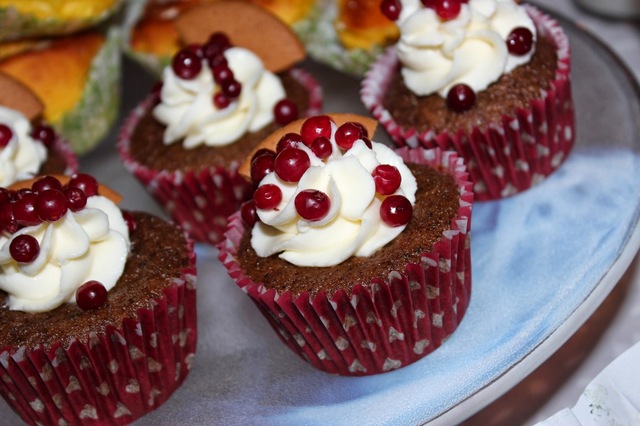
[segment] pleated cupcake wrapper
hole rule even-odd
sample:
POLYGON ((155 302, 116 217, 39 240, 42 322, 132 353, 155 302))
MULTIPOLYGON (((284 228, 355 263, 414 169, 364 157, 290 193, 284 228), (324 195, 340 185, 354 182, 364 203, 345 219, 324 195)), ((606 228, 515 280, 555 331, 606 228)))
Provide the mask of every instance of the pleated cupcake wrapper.
POLYGON ((429 252, 424 253, 419 264, 408 263, 403 271, 394 271, 386 277, 373 277, 369 286, 357 284, 351 291, 339 290, 332 294, 321 292, 313 298, 305 291, 296 298, 290 291, 278 292, 252 280, 244 274, 236 258, 237 248, 245 230, 239 211, 231 216, 225 240, 218 244, 219 258, 234 281, 253 301, 285 344, 294 352, 315 367, 328 373, 350 376, 365 376, 393 370, 415 362, 438 348, 454 331, 462 319, 468 305, 471 291, 470 225, 473 196, 464 164, 457 154, 436 149, 430 150, 402 148, 398 152, 411 162, 439 165, 453 173, 460 188, 461 202, 457 217, 451 222, 451 226, 429 252))
POLYGON ((486 128, 475 128, 468 134, 462 131, 457 133, 443 132, 438 134, 432 130, 421 132, 414 128, 403 128, 383 106, 383 100, 392 77, 398 72, 398 62, 394 47, 389 48, 376 62, 368 72, 362 82, 360 94, 364 104, 385 129, 395 143, 399 145, 433 147, 458 151, 465 160, 474 186, 475 200, 500 199, 526 190, 548 176, 562 164, 572 149, 575 138, 575 119, 570 80, 570 50, 567 37, 557 22, 534 7, 526 4, 526 9, 538 28, 538 37, 553 40, 558 54, 556 75, 549 88, 539 99, 532 100, 528 108, 518 110, 512 115, 503 115, 501 122, 493 123, 486 128))
POLYGON ((109 325, 103 334, 92 333, 85 341, 74 340, 66 348, 59 342, 50 348, 4 347, 0 353, 0 393, 26 423, 36 425, 116 425, 127 424, 160 406, 182 384, 190 369, 197 343, 195 254, 189 242, 190 264, 175 281, 173 286, 164 290, 164 297, 153 300, 151 309, 140 309, 136 318, 125 319, 119 329, 109 325))
MULTIPOLYGON (((250 198, 254 188, 249 182, 238 173, 239 163, 234 162, 225 167, 220 166, 191 171, 183 171, 153 170, 134 159, 130 152, 131 135, 141 118, 154 103, 154 98, 152 94, 133 110, 127 119, 119 135, 117 145, 120 156, 125 166, 141 183, 175 223, 179 224, 196 241, 214 244, 220 241, 226 228, 228 216, 238 209, 243 202, 250 198)), ((320 113, 322 106, 322 92, 320 86, 310 74, 300 69, 291 69, 291 75, 308 89, 310 102, 309 108, 304 114, 308 116, 320 113)))

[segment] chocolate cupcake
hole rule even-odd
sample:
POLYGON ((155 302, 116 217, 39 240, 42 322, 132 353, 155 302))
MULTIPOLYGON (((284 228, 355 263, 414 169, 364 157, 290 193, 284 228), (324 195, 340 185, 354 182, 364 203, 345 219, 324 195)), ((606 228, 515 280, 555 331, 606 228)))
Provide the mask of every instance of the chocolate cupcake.
POLYGON ((171 65, 164 70, 161 89, 147 98, 128 118, 119 136, 118 148, 125 165, 153 196, 175 222, 179 224, 197 241, 215 243, 221 239, 229 215, 251 196, 254 187, 238 174, 238 168, 258 143, 274 130, 298 117, 318 112, 322 103, 321 89, 310 74, 294 66, 304 55, 304 51, 290 29, 256 6, 242 2, 228 2, 235 7, 228 7, 224 1, 204 7, 191 9, 180 17, 179 28, 185 28, 184 40, 188 47, 177 53, 171 65), (229 28, 229 32, 209 31, 226 27, 245 7, 253 10, 258 18, 266 15, 275 27, 264 28, 259 37, 253 32, 247 37, 248 28, 229 28), (287 46, 285 51, 273 53, 272 45, 287 46), (204 30, 209 34, 204 40, 199 38, 204 30), (255 51, 241 45, 251 45, 255 51))
POLYGON ((387 131, 394 142, 400 145, 434 147, 457 150, 467 163, 477 200, 499 199, 528 189, 558 168, 570 153, 575 139, 574 113, 570 81, 570 51, 567 37, 557 22, 534 7, 511 1, 471 1, 456 3, 450 11, 417 3, 385 1, 388 16, 396 21, 401 33, 399 42, 382 55, 367 73, 361 88, 361 100, 387 131))
POLYGON ((4 378, 0 387, 0 393, 10 406, 29 424, 127 424, 159 406, 181 385, 188 373, 195 351, 197 336, 195 293, 195 257, 192 244, 176 226, 144 212, 121 212, 114 202, 115 194, 86 174, 69 177, 42 177, 32 183, 22 182, 20 189, 3 190, 2 212, 12 211, 16 224, 4 223, 0 243, 0 369, 4 378), (36 216, 31 216, 21 200, 35 198, 36 216))
POLYGON ((395 152, 384 145, 369 140, 376 123, 363 117, 336 114, 329 116, 319 116, 293 123, 269 139, 278 142, 277 154, 261 149, 255 152, 251 178, 264 174, 252 200, 231 217, 225 241, 218 244, 219 258, 237 284, 256 304, 286 345, 313 366, 328 373, 355 376, 377 374, 405 366, 420 359, 440 346, 462 320, 470 299, 471 275, 469 232, 473 197, 462 160, 454 152, 405 148, 395 152), (273 167, 257 167, 255 157, 273 157, 273 167), (300 134, 299 142, 291 143, 291 134, 300 134))

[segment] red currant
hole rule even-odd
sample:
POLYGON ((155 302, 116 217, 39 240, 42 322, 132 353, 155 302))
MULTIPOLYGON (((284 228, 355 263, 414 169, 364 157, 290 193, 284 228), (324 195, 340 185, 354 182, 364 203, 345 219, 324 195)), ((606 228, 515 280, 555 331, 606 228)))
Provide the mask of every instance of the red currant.
POLYGON ((90 280, 81 285, 76 291, 76 295, 75 296, 77 305, 83 310, 93 310, 101 307, 106 303, 108 294, 106 289, 103 284, 95 280, 90 280))
POLYGON ((329 157, 332 153, 333 149, 332 145, 329 139, 322 136, 315 139, 310 148, 315 155, 320 159, 325 159, 329 157))
POLYGON ((40 246, 36 238, 27 234, 21 234, 12 239, 9 247, 10 255, 16 262, 25 263, 31 262, 35 260, 40 252, 40 246))
POLYGON ((222 93, 229 98, 232 99, 239 97, 242 89, 242 84, 235 79, 231 79, 222 82, 221 87, 222 93))
POLYGON ((281 190, 277 185, 273 184, 264 184, 257 188, 254 194, 253 198, 256 208, 263 210, 271 210, 275 209, 279 205, 282 200, 282 194, 281 190))
POLYGON ((381 164, 376 167, 372 173, 377 193, 381 195, 388 195, 392 194, 400 187, 401 181, 401 175, 398 169, 394 166, 387 164, 381 164))
POLYGON ((220 56, 224 51, 232 46, 230 41, 226 34, 221 32, 214 32, 205 43, 202 47, 203 56, 207 58, 211 58, 215 56, 220 56))
POLYGON ((459 0, 433 0, 431 3, 433 4, 433 8, 438 16, 444 21, 448 21, 456 18, 459 14, 461 9, 461 5, 459 0))
POLYGON ((212 73, 215 83, 221 84, 225 81, 233 79, 234 77, 233 71, 229 68, 227 64, 222 64, 224 65, 219 65, 212 68, 212 73))
POLYGON ((61 218, 66 213, 68 206, 66 197, 63 192, 56 190, 48 189, 50 190, 45 190, 38 193, 35 200, 35 206, 37 214, 43 221, 54 222, 61 218))
POLYGON ((137 228, 137 223, 134 216, 131 212, 124 210, 122 212, 123 218, 125 222, 127 225, 129 232, 134 232, 137 228))
POLYGON ((400 0, 382 0, 380 4, 380 10, 385 17, 392 21, 396 21, 399 18, 402 8, 400 0))
POLYGON ((63 192, 66 198, 68 207, 72 212, 76 212, 82 210, 86 205, 87 201, 87 197, 83 191, 79 188, 73 187, 68 187, 63 190, 63 192))
POLYGON ((231 101, 230 99, 221 92, 218 92, 214 94, 213 98, 213 102, 214 106, 218 109, 222 109, 226 108, 230 105, 231 101))
POLYGON ((172 68, 175 74, 180 78, 187 80, 192 80, 198 75, 202 67, 202 64, 199 56, 190 50, 185 48, 176 53, 172 61, 172 68))
POLYGON ((322 219, 326 216, 330 209, 331 203, 330 199, 324 192, 312 189, 307 189, 298 193, 295 198, 294 202, 297 213, 304 219, 311 221, 317 221, 322 219))
POLYGON ((310 146, 317 137, 322 136, 329 138, 331 137, 332 127, 331 128, 332 119, 326 115, 317 115, 319 116, 310 117, 302 124, 300 133, 305 145, 310 146))
POLYGON ((345 150, 350 149, 355 141, 362 138, 361 126, 356 123, 352 122, 346 122, 339 127, 336 131, 335 136, 336 144, 341 148, 345 150))
POLYGON ((254 155, 251 161, 250 168, 250 175, 253 183, 257 185, 266 175, 274 170, 274 165, 275 153, 272 151, 264 149, 257 152, 254 155))
POLYGON ((241 217, 246 227, 250 228, 254 226, 254 224, 259 220, 257 215, 255 202, 252 200, 244 202, 241 206, 241 217))
POLYGON ((452 86, 447 94, 447 106, 452 110, 456 112, 463 112, 472 108, 475 103, 476 95, 472 88, 466 84, 460 83, 452 86))
POLYGON ((227 61, 225 56, 221 53, 216 55, 206 57, 206 59, 210 69, 213 69, 219 66, 227 66, 228 68, 228 61, 227 61))
POLYGON ((185 49, 190 51, 194 53, 199 57, 202 57, 202 47, 200 44, 194 43, 186 46, 185 45, 185 49))
POLYGON ((286 148, 277 154, 274 161, 274 170, 279 178, 286 182, 298 182, 302 176, 311 165, 308 154, 303 150, 296 148, 286 148))
POLYGON ((13 197, 13 195, 12 191, 6 188, 0 187, 0 205, 7 203, 11 201, 13 197))
POLYGON ((7 146, 13 137, 13 133, 12 129, 8 126, 4 124, 0 124, 0 148, 3 148, 7 146))
POLYGON ((410 221, 412 214, 412 210, 413 208, 409 200, 405 197, 401 195, 390 195, 384 199, 380 207, 380 214, 383 221, 390 226, 394 227, 406 225, 410 221))
POLYGON ((276 153, 278 153, 286 148, 297 148, 299 143, 303 143, 301 135, 297 133, 289 132, 282 136, 278 142, 276 146, 276 153))
POLYGON ((274 107, 274 116, 275 120, 279 125, 283 126, 297 119, 299 115, 297 105, 292 101, 288 99, 282 99, 276 103, 274 107))
POLYGON ((79 188, 84 191, 85 195, 88 197, 90 197, 98 194, 98 183, 96 179, 92 176, 88 174, 82 173, 78 173, 73 175, 72 175, 68 183, 67 182, 67 187, 75 187, 79 188))
POLYGON ((49 125, 45 123, 41 122, 32 129, 31 136, 35 139, 40 141, 47 147, 51 147, 54 145, 56 137, 54 129, 49 125))
POLYGON ((41 223, 42 221, 37 212, 36 207, 36 200, 37 196, 35 192, 30 192, 24 194, 13 203, 12 206, 13 219, 21 226, 33 226, 41 223))
POLYGON ((507 47, 510 53, 517 56, 521 56, 525 55, 530 52, 533 47, 533 35, 531 31, 527 28, 523 27, 517 27, 510 33, 506 40, 507 47))
POLYGON ((37 180, 33 183, 31 189, 35 192, 43 191, 49 189, 62 190, 63 188, 62 183, 56 178, 52 176, 43 176, 37 180))

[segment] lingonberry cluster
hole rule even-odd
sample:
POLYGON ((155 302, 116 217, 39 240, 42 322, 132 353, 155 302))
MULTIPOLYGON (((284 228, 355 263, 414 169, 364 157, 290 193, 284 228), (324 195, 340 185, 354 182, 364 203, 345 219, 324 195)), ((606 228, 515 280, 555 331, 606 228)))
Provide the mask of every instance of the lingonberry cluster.
MULTIPOLYGON (((214 82, 219 86, 219 90, 214 93, 212 101, 215 107, 219 109, 227 108, 232 102, 240 96, 242 89, 242 83, 237 81, 224 55, 225 51, 233 46, 225 32, 214 32, 203 45, 190 45, 178 51, 173 57, 171 66, 175 74, 182 79, 189 80, 195 79, 202 69, 202 64, 205 60, 212 74, 214 82)), ((275 120, 279 125, 284 125, 299 118, 296 104, 288 99, 281 99, 274 107, 275 120)))
MULTIPOLYGON (((333 151, 331 141, 333 120, 327 114, 308 118, 302 125, 299 133, 285 133, 277 143, 275 152, 267 149, 258 150, 252 158, 250 172, 252 181, 257 185, 269 172, 274 172, 281 181, 292 183, 298 182, 311 165, 311 161, 306 151, 300 148, 300 144, 306 145, 319 159, 327 159, 333 151)), ((413 210, 411 204, 403 195, 392 195, 401 185, 401 175, 397 167, 387 164, 381 164, 372 173, 377 193, 385 198, 381 207, 381 218, 392 227, 408 224, 413 210)), ((257 188, 252 199, 242 206, 241 217, 248 226, 253 226, 258 219, 255 209, 270 210, 276 209, 282 200, 282 191, 276 184, 263 184, 257 188)), ((313 189, 307 189, 299 192, 294 200, 294 205, 299 216, 308 221, 320 221, 327 215, 331 206, 331 201, 328 195, 321 191, 313 189)), ((337 127, 334 136, 336 144, 343 152, 349 150, 357 140, 362 140, 369 148, 373 148, 366 129, 360 122, 346 122, 337 127)))
MULTIPOLYGON (((31 137, 41 142, 47 147, 52 147, 55 141, 55 133, 52 127, 43 122, 41 122, 33 127, 31 133, 31 137)), ((14 137, 14 133, 12 129, 9 125, 0 122, 0 149, 6 147, 14 137)))

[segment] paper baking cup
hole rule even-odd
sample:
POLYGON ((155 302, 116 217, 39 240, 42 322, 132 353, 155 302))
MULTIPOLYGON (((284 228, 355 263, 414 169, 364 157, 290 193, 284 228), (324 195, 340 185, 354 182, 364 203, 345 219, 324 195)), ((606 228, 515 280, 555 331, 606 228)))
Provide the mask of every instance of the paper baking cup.
POLYGON ((75 340, 65 347, 61 344, 55 344, 51 348, 35 347, 4 347, 0 353, 0 392, 9 405, 30 425, 118 425, 127 424, 160 406, 182 383, 189 372, 196 348, 197 335, 195 282, 196 274, 193 244, 189 242, 190 266, 174 279, 175 285, 163 291, 164 297, 154 300, 151 308, 139 310, 136 318, 125 319, 120 328, 108 327, 104 333, 93 333, 84 341, 75 340))
POLYGON ((464 163, 457 153, 436 149, 428 150, 403 148, 398 151, 406 161, 440 166, 454 174, 460 189, 460 206, 457 217, 452 220, 450 229, 445 231, 429 252, 424 253, 419 264, 409 263, 402 271, 395 271, 385 277, 371 277, 370 285, 357 285, 351 290, 340 290, 330 294, 323 292, 312 298, 306 291, 297 296, 288 291, 280 293, 252 280, 244 274, 236 258, 238 247, 245 228, 238 211, 231 216, 225 240, 218 245, 220 259, 231 277, 259 308, 283 342, 294 352, 315 367, 328 373, 350 376, 363 376, 381 373, 400 368, 419 360, 439 347, 447 337, 453 333, 462 319, 469 302, 471 290, 470 225, 473 196, 464 163))
POLYGON ((542 97, 531 101, 529 109, 522 109, 503 116, 501 122, 495 122, 484 128, 474 128, 470 135, 461 131, 455 134, 447 132, 437 134, 431 129, 421 133, 413 128, 405 128, 398 124, 383 106, 383 100, 391 79, 398 71, 398 63, 394 47, 389 48, 376 62, 368 72, 362 82, 360 94, 364 104, 398 145, 433 147, 459 151, 466 163, 472 180, 476 200, 500 199, 526 190, 548 176, 564 162, 573 147, 575 138, 575 122, 570 80, 570 50, 567 36, 557 22, 534 7, 525 5, 538 30, 538 37, 552 40, 557 48, 558 58, 556 76, 542 97))
MULTIPOLYGON (((227 217, 239 208, 242 203, 251 197, 254 187, 238 173, 239 163, 234 161, 226 167, 210 167, 193 171, 179 171, 154 170, 136 161, 130 153, 130 139, 137 124, 154 102, 154 95, 150 95, 127 118, 118 138, 117 148, 126 168, 137 178, 173 221, 182 227, 196 241, 214 244, 220 241, 226 228, 227 217)), ((304 114, 308 116, 320 113, 322 106, 322 92, 320 86, 310 74, 300 69, 291 69, 291 75, 307 88, 309 93, 309 108, 304 114)))

